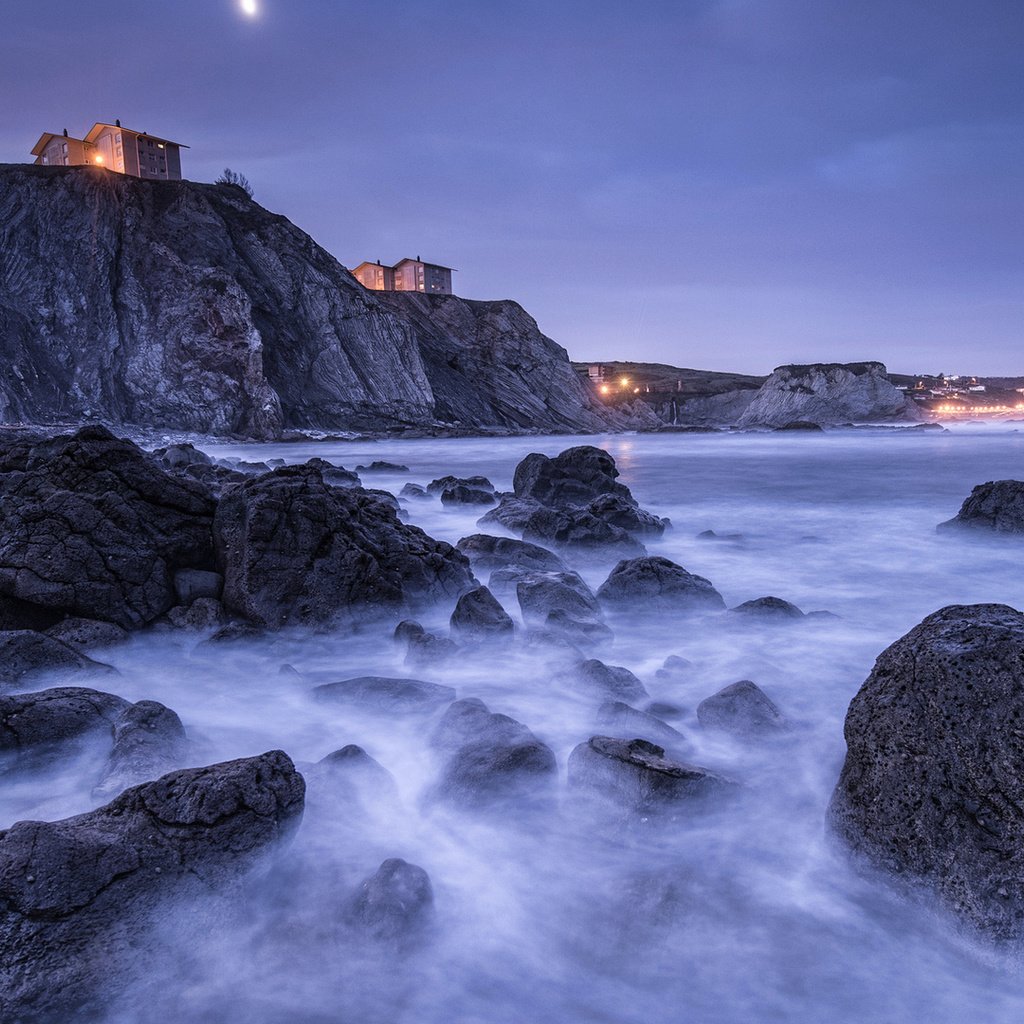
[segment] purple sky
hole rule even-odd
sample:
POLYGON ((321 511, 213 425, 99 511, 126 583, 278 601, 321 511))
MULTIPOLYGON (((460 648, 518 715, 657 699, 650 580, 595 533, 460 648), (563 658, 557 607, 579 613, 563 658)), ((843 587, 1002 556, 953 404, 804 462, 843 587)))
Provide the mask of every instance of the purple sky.
POLYGON ((4 0, 0 52, 0 161, 23 161, 42 130, 82 132, 96 120, 112 120, 191 144, 183 159, 185 176, 209 182, 227 165, 251 178, 258 201, 293 220, 346 264, 416 255, 456 267, 456 290, 469 298, 517 298, 574 358, 625 358, 762 373, 783 362, 879 358, 897 372, 1024 373, 1024 7, 1019 0, 590 0, 403 0, 399 3, 350 3, 345 0, 259 0, 260 17, 245 19, 236 0, 86 0, 4 0))

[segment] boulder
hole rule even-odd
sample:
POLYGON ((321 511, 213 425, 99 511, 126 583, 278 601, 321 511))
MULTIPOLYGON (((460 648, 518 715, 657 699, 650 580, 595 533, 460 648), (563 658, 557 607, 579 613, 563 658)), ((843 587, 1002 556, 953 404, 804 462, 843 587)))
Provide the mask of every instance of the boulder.
POLYGON ((259 625, 277 627, 295 623, 351 622, 360 618, 455 598, 475 583, 467 560, 447 543, 435 541, 418 528, 402 523, 390 506, 358 488, 342 489, 325 485, 319 471, 301 466, 281 468, 231 489, 219 503, 214 523, 217 558, 225 578, 223 600, 226 610, 259 625))
POLYGON ((87 672, 113 672, 110 666, 94 661, 67 644, 51 636, 27 630, 0 632, 0 687, 13 685, 45 672, 64 674, 87 672))
POLYGON ((432 736, 432 744, 445 758, 438 782, 429 795, 431 799, 440 800, 461 808, 476 810, 496 807, 510 802, 514 804, 545 802, 552 796, 557 776, 557 766, 553 752, 524 725, 505 715, 492 713, 481 700, 471 698, 457 701, 448 708, 432 736))
POLYGON ((544 507, 538 502, 532 499, 521 499, 505 495, 501 497, 498 505, 483 515, 477 522, 477 526, 486 527, 497 524, 514 533, 522 533, 530 519, 536 512, 544 507))
POLYGON ((515 628, 513 620, 486 587, 478 587, 462 595, 457 603, 450 620, 450 627, 453 635, 463 641, 483 641, 509 638, 513 636, 515 628))
POLYGON ((47 636, 64 644, 70 645, 80 650, 111 646, 125 642, 129 639, 129 633, 117 624, 79 617, 69 617, 46 630, 47 636))
POLYGON ((393 637, 396 643, 408 645, 409 641, 416 637, 423 636, 425 633, 424 627, 417 621, 408 619, 400 621, 394 630, 393 637))
POLYGON ((399 496, 403 498, 420 499, 425 499, 430 497, 429 493, 420 485, 411 482, 405 484, 399 492, 399 496))
POLYGON ((36 692, 0 696, 0 752, 20 752, 36 747, 60 743, 90 734, 110 736, 115 722, 131 704, 117 695, 80 687, 58 687, 36 692))
POLYGON ((742 680, 726 687, 701 702, 697 708, 697 719, 703 727, 731 732, 741 736, 749 736, 777 732, 786 726, 785 720, 775 703, 751 680, 742 680))
POLYGON ((620 700, 608 700, 599 707, 597 717, 598 728, 606 735, 639 736, 657 744, 668 750, 680 751, 687 746, 685 735, 648 711, 641 711, 620 700))
POLYGON ((848 751, 828 812, 832 827, 857 854, 900 877, 920 883, 968 923, 997 939, 1024 939, 1024 699, 1024 614, 1005 605, 948 606, 929 616, 884 651, 849 707, 844 730, 848 751))
POLYGON ((590 659, 582 662, 576 666, 573 682, 575 686, 583 692, 602 700, 636 701, 648 698, 648 692, 636 675, 626 668, 619 666, 610 666, 597 659, 590 659))
POLYGON ((604 622, 599 606, 591 590, 578 574, 571 572, 552 573, 533 571, 520 576, 516 584, 516 591, 524 621, 528 625, 541 628, 564 637, 573 643, 587 645, 609 641, 612 637, 611 631, 604 622))
POLYGON ((646 556, 619 562, 597 592, 597 598, 604 606, 617 609, 679 611, 724 610, 725 601, 707 579, 689 572, 681 566, 661 556, 646 556))
POLYGON ((308 460, 305 464, 307 468, 318 471, 324 483, 329 486, 347 488, 360 486, 360 478, 356 473, 317 457, 308 460))
POLYGON ((493 505, 496 500, 493 492, 463 485, 455 485, 442 491, 440 497, 442 505, 493 505))
POLYGON ((208 767, 179 771, 124 792, 106 806, 59 822, 22 821, 0 832, 0 1020, 73 1020, 92 994, 108 1009, 130 970, 138 963, 139 945, 166 905, 187 901, 196 928, 203 925, 204 898, 223 893, 254 867, 266 850, 294 832, 302 813, 304 783, 286 754, 278 751, 208 767))
POLYGON ((693 665, 689 660, 677 655, 669 655, 665 660, 661 668, 656 671, 656 678, 664 680, 679 680, 687 678, 692 673, 693 665))
POLYGON ((172 472, 196 465, 203 466, 213 465, 214 460, 210 456, 198 449, 191 442, 171 445, 154 450, 151 454, 151 458, 163 469, 172 472))
POLYGON ((458 644, 450 638, 426 632, 416 635, 408 637, 405 660, 405 664, 414 668, 421 668, 441 665, 458 656, 462 650, 458 644))
POLYGON ((457 549, 469 559, 475 573, 483 573, 509 567, 533 570, 556 572, 566 571, 566 565, 556 554, 541 546, 512 538, 476 534, 462 539, 456 544, 457 549))
POLYGON ((426 485, 426 489, 429 494, 436 496, 457 487, 462 487, 469 490, 486 491, 493 495, 495 488, 488 478, 481 476, 462 478, 449 475, 434 480, 426 485))
POLYGON ((574 748, 568 759, 568 781, 571 788, 628 813, 642 816, 672 814, 690 809, 696 801, 724 793, 732 784, 723 777, 707 769, 667 757, 663 747, 642 739, 620 739, 604 736, 596 736, 574 748))
POLYGON ((364 814, 384 807, 393 808, 398 802, 398 788, 390 772, 358 745, 349 744, 333 752, 303 771, 307 784, 307 801, 323 800, 343 807, 346 813, 364 814))
POLYGON ((375 941, 403 945, 416 941, 433 922, 434 904, 432 887, 426 871, 399 858, 392 858, 384 861, 375 873, 362 881, 350 900, 346 915, 348 921, 364 935, 375 941))
POLYGON ((654 537, 660 537, 671 524, 669 519, 657 516, 639 507, 631 500, 617 494, 600 496, 586 506, 588 512, 595 517, 635 535, 654 537))
POLYGON ((630 532, 596 515, 587 507, 567 506, 552 508, 542 506, 533 511, 522 526, 522 535, 525 540, 571 549, 599 550, 623 557, 632 557, 644 554, 646 549, 630 532))
POLYGON ((225 613, 221 602, 213 598, 206 597, 197 599, 187 606, 178 606, 169 610, 167 619, 175 628, 197 631, 204 631, 215 630, 225 625, 227 617, 225 613))
POLYGON ((1024 481, 1011 480, 989 481, 974 487, 969 497, 964 501, 958 513, 953 519, 938 525, 939 531, 962 528, 1006 534, 1024 534, 1024 481))
POLYGON ((618 472, 613 458, 609 453, 593 446, 579 446, 563 451, 553 459, 539 453, 528 454, 517 466, 513 480, 513 488, 516 498, 534 500, 545 506, 584 505, 605 494, 620 495, 631 500, 632 496, 626 486, 617 482, 618 472))
POLYGON ((455 700, 456 691, 450 687, 417 679, 362 676, 316 686, 313 691, 314 698, 320 701, 341 702, 376 710, 410 713, 431 712, 455 700))
POLYGON ((375 460, 367 465, 356 465, 356 472, 375 472, 388 473, 409 472, 409 467, 404 465, 381 460, 375 460))
POLYGON ((130 786, 158 778, 179 767, 188 751, 185 730, 177 714, 162 704, 155 701, 144 700, 126 707, 113 721, 113 745, 102 777, 93 794, 102 799, 109 799, 130 786))
POLYGON ((746 617, 768 621, 783 621, 801 619, 805 617, 803 612, 795 605, 777 597, 767 596, 745 602, 731 609, 730 613, 746 617))
POLYGON ((175 603, 173 576, 178 568, 213 568, 211 527, 214 504, 206 489, 196 482, 164 472, 141 449, 97 426, 8 453, 0 483, 5 498, 0 505, 0 594, 69 615, 103 619, 131 629, 154 621, 175 603))

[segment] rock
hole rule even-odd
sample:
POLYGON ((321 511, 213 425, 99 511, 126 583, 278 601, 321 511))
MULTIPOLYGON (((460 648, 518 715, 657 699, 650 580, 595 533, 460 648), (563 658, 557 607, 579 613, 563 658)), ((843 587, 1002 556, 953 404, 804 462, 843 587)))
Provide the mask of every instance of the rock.
POLYGON ((399 493, 401 497, 415 499, 419 500, 431 497, 423 486, 412 483, 406 483, 399 493))
POLYGON ((404 465, 389 462, 381 460, 375 460, 368 465, 356 465, 356 472, 377 472, 386 473, 409 472, 409 467, 404 465))
POLYGON ((376 941, 406 943, 417 940, 432 923, 434 915, 433 893, 429 877, 423 869, 398 858, 384 860, 377 872, 363 881, 350 901, 346 916, 363 934, 376 941))
POLYGON ((413 620, 402 620, 395 628, 393 635, 394 641, 407 645, 412 638, 423 636, 425 632, 424 628, 420 623, 413 620))
POLYGON ((567 571, 565 564, 558 556, 546 548, 517 539, 491 536, 484 534, 476 534, 461 539, 456 546, 459 551, 468 557, 475 573, 482 573, 508 567, 553 572, 567 571))
POLYGON ((495 807, 507 803, 522 805, 550 799, 557 777, 557 766, 553 752, 525 726, 505 715, 491 713, 483 702, 472 698, 457 701, 447 709, 432 737, 433 746, 446 756, 439 780, 430 795, 431 799, 442 800, 464 809, 476 810, 495 807))
POLYGON ((308 460, 305 465, 309 468, 319 472, 323 482, 329 486, 347 488, 360 486, 360 478, 356 473, 317 457, 308 460))
POLYGON ((638 710, 618 699, 604 702, 598 709, 597 726, 608 735, 619 735, 640 736, 669 750, 682 751, 687 745, 684 735, 652 713, 638 710))
POLYGON ((676 680, 684 678, 690 675, 693 668, 693 663, 686 659, 676 655, 670 655, 665 660, 662 667, 655 672, 656 678, 668 680, 676 680))
POLYGON ((580 576, 574 572, 548 572, 532 571, 520 577, 516 589, 524 620, 542 626, 552 611, 561 611, 585 621, 589 620, 600 621, 601 611, 594 594, 580 576))
POLYGON ((798 421, 820 426, 835 425, 851 422, 919 421, 921 413, 913 401, 888 381, 884 364, 877 362, 845 364, 786 365, 776 368, 736 422, 739 427, 765 426, 770 427, 786 426, 798 421))
POLYGON ((312 693, 316 700, 347 703, 371 709, 409 713, 431 712, 455 700, 457 691, 447 686, 415 679, 362 676, 316 686, 312 693))
POLYGON ((807 432, 823 433, 825 431, 818 423, 801 420, 795 420, 790 422, 774 427, 774 431, 807 432))
POLYGON ((113 746, 102 777, 93 794, 102 799, 109 799, 128 787, 157 778, 181 766, 187 747, 185 730, 177 714, 162 704, 146 700, 131 705, 123 710, 113 721, 113 746))
POLYGON ((588 659, 576 666, 575 683, 581 690, 603 700, 633 701, 645 699, 649 696, 641 681, 629 670, 620 666, 610 666, 596 659, 588 659))
POLYGON ((168 614, 168 619, 173 626, 180 629, 199 631, 216 630, 225 625, 226 616, 221 602, 211 598, 199 598, 186 607, 181 605, 171 609, 168 614))
POLYGON ((213 459, 190 443, 182 443, 159 448, 152 452, 151 457, 160 467, 168 471, 173 472, 192 466, 208 466, 213 465, 213 459))
POLYGON ((513 480, 514 496, 521 499, 531 499, 549 507, 586 505, 594 499, 607 494, 618 495, 631 500, 632 496, 626 486, 617 482, 618 472, 613 458, 607 452, 593 446, 579 446, 563 451, 553 459, 539 453, 528 454, 517 466, 513 480))
POLYGON ((200 598, 220 599, 223 587, 223 577, 218 573, 200 570, 190 569, 177 571, 174 575, 174 589, 179 604, 188 605, 200 598))
POLYGON ((144 935, 171 903, 188 905, 193 924, 201 928, 207 898, 230 891, 269 848, 292 834, 302 814, 304 784, 286 754, 274 752, 208 767, 178 771, 123 793, 106 806, 59 822, 20 822, 0 833, 0 1019, 75 1020, 92 995, 107 1009, 136 966, 144 935))
POLYGON ((804 613, 796 606, 780 598, 770 596, 748 601, 730 609, 731 613, 748 617, 770 621, 774 620, 779 621, 800 619, 804 618, 804 613))
POLYGON ((596 597, 603 605, 617 609, 653 609, 677 611, 720 610, 725 609, 725 602, 709 581, 660 556, 648 556, 619 562, 599 589, 596 597))
POLYGON ((323 803, 332 821, 355 817, 361 820, 369 815, 383 811, 394 811, 399 805, 399 792, 392 774, 362 748, 354 744, 349 744, 329 754, 314 764, 302 769, 307 785, 307 808, 316 803, 323 803))
POLYGON ((682 718, 686 713, 685 708, 669 702, 661 701, 653 701, 647 705, 645 709, 646 713, 661 719, 668 718, 682 718))
POLYGON ((44 672, 52 672, 64 674, 75 672, 112 672, 110 666, 94 661, 62 641, 47 635, 27 630, 0 632, 0 686, 15 684, 44 672))
POLYGON ((46 630, 46 636, 80 650, 86 650, 99 647, 107 647, 126 642, 129 638, 128 632, 115 624, 83 618, 70 617, 46 630))
POLYGON ((461 648, 450 638, 426 632, 419 635, 409 636, 405 659, 405 664, 415 668, 429 667, 444 664, 460 654, 461 648))
POLYGON ((488 478, 481 476, 474 476, 466 478, 461 478, 450 475, 436 479, 427 484, 426 489, 430 495, 441 495, 445 492, 457 488, 462 488, 473 491, 484 491, 494 495, 494 488, 488 478))
POLYGON ((1020 940, 1024 935, 1024 783, 1020 767, 1024 760, 1024 614, 1005 605, 948 606, 929 616, 884 651, 849 707, 844 730, 848 751, 828 812, 832 827, 857 854, 904 879, 922 884, 971 925, 998 939, 1020 940))
POLYGON ((471 642, 510 638, 514 635, 514 622, 486 587, 479 587, 462 595, 457 603, 450 620, 451 631, 458 639, 471 642))
POLYGON ((0 632, 29 630, 34 631, 45 631, 62 621, 64 617, 61 612, 29 603, 0 593, 0 632))
POLYGON ((496 524, 516 533, 522 533, 530 519, 536 512, 544 507, 538 502, 531 499, 520 499, 513 497, 503 496, 496 507, 484 514, 477 522, 478 526, 485 527, 496 524))
POLYGON ((173 577, 177 569, 212 567, 212 501, 200 484, 167 474, 131 442, 119 440, 102 427, 88 427, 75 434, 25 447, 16 455, 8 451, 7 471, 0 476, 4 499, 0 506, 0 593, 68 615, 102 619, 131 629, 155 620, 175 603, 173 577))
POLYGON ((955 518, 938 525, 939 531, 959 528, 970 529, 1006 534, 1024 534, 1024 481, 1010 480, 1000 480, 975 486, 955 518))
POLYGON ((59 743, 92 733, 109 736, 116 721, 129 706, 129 702, 115 695, 86 688, 60 687, 37 692, 12 695, 0 695, 0 752, 27 750, 34 747, 59 743))
POLYGON ((714 530, 708 529, 697 534, 695 539, 707 541, 718 541, 736 543, 742 542, 745 539, 743 534, 738 533, 718 534, 714 530))
POLYGON ((604 736, 596 736, 574 748, 568 760, 568 781, 570 787, 632 814, 643 816, 671 814, 690 809, 697 801, 721 794, 731 786, 728 780, 710 770, 666 757, 664 748, 642 739, 625 740, 604 736))
POLYGON ((598 549, 625 557, 639 556, 645 553, 645 547, 626 530, 595 515, 587 508, 565 506, 558 508, 540 507, 531 513, 522 528, 523 539, 569 549, 598 549))
POLYGON ((657 516, 637 506, 633 501, 618 494, 609 494, 595 499, 586 506, 588 513, 612 526, 624 530, 628 533, 641 536, 660 537, 671 524, 669 519, 657 516))
POLYGON ((402 523, 391 507, 359 490, 327 487, 318 471, 303 467, 285 467, 244 483, 225 494, 218 507, 214 525, 217 557, 225 578, 223 602, 227 611, 262 626, 347 621, 455 598, 475 583, 466 559, 446 543, 435 541, 418 528, 402 523))
POLYGON ((490 491, 468 487, 461 485, 456 485, 445 490, 441 493, 440 500, 443 505, 489 505, 494 504, 496 500, 494 494, 490 491))
POLYGON ((784 728, 786 723, 777 706, 756 684, 749 680, 742 680, 724 688, 701 702, 697 708, 697 717, 702 726, 709 729, 718 729, 746 736, 776 732, 784 728))

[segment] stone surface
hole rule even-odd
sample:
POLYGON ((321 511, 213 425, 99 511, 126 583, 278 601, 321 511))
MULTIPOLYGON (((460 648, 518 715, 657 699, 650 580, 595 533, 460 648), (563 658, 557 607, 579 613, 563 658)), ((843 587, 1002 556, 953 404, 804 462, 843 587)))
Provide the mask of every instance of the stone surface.
POLYGON ((405 465, 393 463, 382 460, 375 460, 367 465, 356 465, 356 472, 377 472, 386 473, 409 472, 409 467, 405 465))
POLYGON ((376 872, 361 883, 350 901, 346 916, 362 933, 374 940, 404 944, 415 940, 432 923, 434 915, 434 903, 432 887, 428 875, 423 869, 400 858, 393 858, 384 861, 376 872))
POLYGON ((648 698, 648 692, 638 677, 625 667, 607 665, 598 659, 588 659, 576 666, 573 681, 575 686, 583 692, 601 700, 639 701, 648 698))
POLYGON ((532 499, 522 499, 503 495, 496 507, 490 510, 477 520, 477 525, 485 528, 498 525, 514 533, 522 533, 530 519, 537 511, 543 508, 540 503, 532 499))
POLYGON ((417 679, 371 676, 361 676, 317 686, 313 691, 314 698, 321 701, 342 702, 377 710, 420 713, 433 711, 455 700, 456 691, 450 687, 417 679))
POLYGON ((62 674, 85 672, 111 672, 110 667, 89 658, 71 646, 51 636, 27 630, 0 632, 0 688, 20 683, 36 675, 50 671, 62 674))
POLYGON ((441 504, 446 505, 495 505, 496 499, 492 491, 460 485, 455 485, 444 490, 440 496, 441 504))
POLYGON ((428 668, 442 665, 457 657, 462 650, 452 638, 426 632, 408 637, 405 660, 405 664, 413 668, 428 668))
POLYGON ((598 708, 597 725, 604 735, 632 736, 639 737, 661 746, 669 751, 678 752, 686 748, 687 744, 685 735, 649 711, 639 710, 620 700, 609 700, 598 708))
POLYGON ((639 507, 633 501, 618 494, 606 494, 594 499, 586 507, 589 514, 617 528, 622 529, 631 534, 655 538, 660 537, 671 524, 667 518, 657 516, 639 507))
POLYGON ((359 745, 349 744, 330 753, 303 772, 308 787, 307 794, 309 798, 325 798, 350 810, 357 810, 362 813, 396 805, 398 798, 398 790, 394 777, 359 745))
POLYGON ((115 624, 86 618, 70 617, 45 630, 47 636, 80 650, 86 650, 97 647, 105 647, 125 642, 129 639, 129 632, 115 624))
POLYGON ((200 598, 220 599, 223 587, 223 578, 220 573, 193 569, 179 570, 174 574, 174 588, 177 599, 180 604, 188 605, 200 598))
POLYGON ((433 480, 425 486, 428 493, 435 496, 442 496, 444 492, 459 488, 474 491, 483 491, 493 495, 494 491, 493 485, 488 478, 479 475, 466 478, 447 475, 433 480))
POLYGON ((421 500, 431 497, 423 486, 411 482, 405 484, 401 489, 399 493, 400 497, 405 498, 421 500))
POLYGON ((516 467, 513 482, 514 496, 521 499, 531 499, 547 506, 584 505, 601 496, 610 494, 632 499, 629 488, 617 481, 619 474, 612 456, 602 449, 587 445, 567 449, 552 459, 538 452, 526 456, 516 467))
POLYGON ((459 541, 456 546, 459 551, 468 557, 475 573, 486 573, 498 569, 509 567, 553 572, 566 571, 565 563, 553 552, 541 546, 512 538, 491 536, 486 534, 474 534, 459 541))
POLYGON ((451 616, 450 625, 453 636, 463 641, 483 641, 512 638, 515 629, 513 620, 486 587, 479 587, 461 595, 451 616))
POLYGON ((113 745, 103 774, 93 794, 102 799, 109 799, 128 787, 160 777, 181 766, 187 751, 186 733, 178 715, 159 702, 144 700, 131 705, 123 710, 113 721, 113 745))
POLYGON ((961 528, 1005 534, 1024 534, 1024 481, 1010 480, 988 482, 974 487, 970 496, 966 499, 957 515, 952 519, 939 525, 938 530, 947 530, 961 528))
POLYGON ((468 561, 450 545, 433 540, 420 529, 402 523, 390 506, 358 489, 342 489, 326 486, 317 470, 306 467, 285 467, 231 489, 219 502, 214 524, 217 558, 225 579, 223 602, 228 611, 263 626, 355 620, 455 598, 474 583, 468 561))
POLYGON ((767 596, 745 602, 731 609, 731 614, 767 621, 781 621, 802 619, 806 616, 796 605, 777 597, 767 596))
POLYGON ((602 553, 620 557, 629 557, 643 555, 647 549, 629 531, 594 514, 589 507, 564 506, 555 508, 539 507, 531 513, 522 526, 522 536, 526 540, 567 549, 598 550, 602 553))
POLYGON ((703 727, 731 732, 741 736, 775 733, 784 728, 787 723, 776 705, 756 684, 749 680, 742 680, 726 687, 701 702, 697 708, 697 717, 703 727))
POLYGON ((905 880, 922 884, 970 924, 998 939, 1024 939, 1024 726, 1024 614, 1006 605, 949 606, 931 615, 884 651, 851 703, 844 728, 848 751, 829 811, 831 826, 855 852, 905 880))
POLYGON ((618 609, 653 609, 677 611, 724 610, 725 602, 709 581, 660 556, 647 556, 619 562, 597 592, 597 599, 606 607, 618 609))
POLYGON ((579 574, 572 572, 552 572, 530 571, 520 576, 515 587, 524 620, 537 625, 543 625, 553 611, 561 611, 584 621, 600 621, 602 616, 600 607, 594 594, 579 574))
POLYGON ((25 751, 35 747, 60 743, 89 734, 111 736, 114 724, 130 706, 129 702, 112 694, 81 687, 58 687, 36 692, 11 695, 0 695, 0 752, 25 751))
POLYGON ((188 900, 197 926, 202 920, 204 898, 223 892, 254 866, 269 847, 290 835, 299 822, 303 805, 304 782, 285 753, 278 752, 175 773, 125 792, 105 807, 57 822, 20 822, 0 833, 0 1020, 69 1020, 94 994, 108 1007, 136 963, 145 934, 170 900, 188 900))

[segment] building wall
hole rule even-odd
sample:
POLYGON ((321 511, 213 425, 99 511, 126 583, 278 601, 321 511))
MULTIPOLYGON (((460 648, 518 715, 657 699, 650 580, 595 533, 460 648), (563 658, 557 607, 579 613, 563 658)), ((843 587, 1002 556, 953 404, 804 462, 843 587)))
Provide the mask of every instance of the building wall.
POLYGON ((395 290, 394 272, 392 268, 383 266, 379 264, 364 264, 354 270, 354 275, 364 287, 373 290, 395 290))
POLYGON ((419 261, 407 260, 395 266, 395 290, 414 291, 438 294, 452 294, 451 272, 448 268, 427 264, 419 261))
POLYGON ((177 146, 170 145, 148 136, 125 131, 125 146, 132 145, 138 161, 138 176, 150 180, 180 180, 180 153, 177 146), (129 140, 134 137, 134 143, 129 143, 129 140), (170 150, 175 151, 172 157, 170 150))
POLYGON ((77 166, 91 162, 88 155, 89 148, 83 141, 67 137, 57 136, 50 141, 35 163, 51 166, 77 166))

